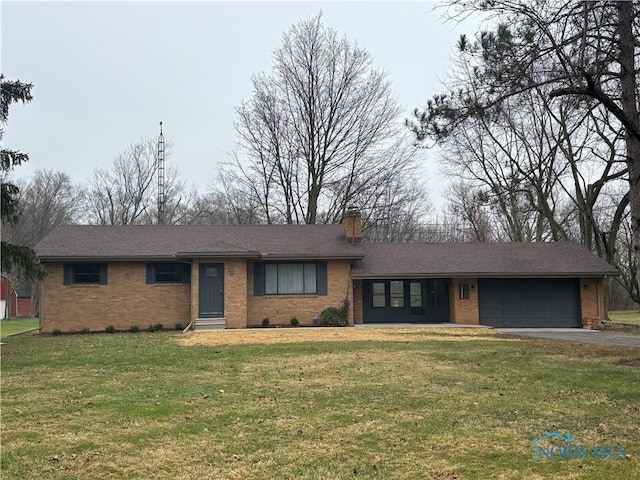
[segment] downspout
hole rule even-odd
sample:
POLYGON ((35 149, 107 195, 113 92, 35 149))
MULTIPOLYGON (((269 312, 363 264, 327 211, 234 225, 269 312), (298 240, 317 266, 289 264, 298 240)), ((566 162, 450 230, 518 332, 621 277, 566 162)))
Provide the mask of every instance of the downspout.
POLYGON ((38 311, 39 325, 39 331, 41 332, 43 328, 43 319, 44 315, 43 311, 44 307, 44 280, 40 280, 40 287, 37 310, 38 311))
MULTIPOLYGON (((599 289, 600 285, 601 282, 596 282, 596 300, 597 310, 598 320, 605 319, 605 313, 606 312, 602 311, 602 317, 601 314, 601 304, 600 291, 599 293, 600 287, 599 289)), ((604 282, 604 278, 603 276, 602 282, 604 282)))
POLYGON ((352 278, 353 260, 349 262, 349 273, 348 277, 347 290, 345 298, 345 302, 349 305, 347 314, 348 316, 347 321, 349 325, 349 316, 351 316, 352 321, 350 326, 355 326, 355 313, 354 308, 355 308, 353 299, 354 295, 355 285, 352 278), (349 301, 349 289, 351 289, 351 301, 349 301), (351 315, 348 314, 351 313, 351 315))

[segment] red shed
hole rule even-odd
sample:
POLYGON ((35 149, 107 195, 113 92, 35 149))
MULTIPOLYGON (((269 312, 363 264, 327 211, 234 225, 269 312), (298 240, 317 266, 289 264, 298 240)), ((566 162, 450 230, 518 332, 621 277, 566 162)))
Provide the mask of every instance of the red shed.
POLYGON ((0 294, 0 319, 9 318, 24 317, 35 316, 37 308, 36 302, 32 302, 32 292, 30 287, 24 287, 16 290, 7 275, 2 273, 1 277, 0 294))

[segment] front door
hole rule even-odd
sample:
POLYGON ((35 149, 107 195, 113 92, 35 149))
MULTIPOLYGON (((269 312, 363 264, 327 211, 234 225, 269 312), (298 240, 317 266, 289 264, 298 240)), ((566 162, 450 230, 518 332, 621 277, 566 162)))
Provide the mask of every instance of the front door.
POLYGON ((199 318, 205 318, 224 317, 224 264, 200 264, 199 271, 199 318))

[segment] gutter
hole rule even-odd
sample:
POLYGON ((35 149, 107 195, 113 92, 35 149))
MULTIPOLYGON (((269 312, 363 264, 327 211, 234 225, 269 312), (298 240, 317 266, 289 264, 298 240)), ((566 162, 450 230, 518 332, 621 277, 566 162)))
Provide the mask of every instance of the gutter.
POLYGON ((87 263, 98 262, 130 262, 153 261, 176 261, 176 255, 149 255, 147 256, 126 257, 120 256, 38 256, 40 262, 83 262, 87 263))
POLYGON ((360 274, 356 273, 352 274, 353 279, 367 280, 368 279, 380 279, 435 278, 515 278, 574 278, 579 277, 583 278, 613 276, 619 276, 620 272, 610 272, 570 272, 556 273, 552 272, 534 273, 497 273, 485 272, 481 273, 475 272, 454 272, 402 273, 386 274, 364 273, 360 274))
POLYGON ((94 262, 134 262, 157 261, 182 261, 193 258, 206 258, 210 257, 221 258, 241 258, 271 260, 355 260, 364 258, 364 254, 356 256, 352 254, 338 255, 291 254, 272 254, 265 252, 226 252, 222 253, 210 252, 179 252, 174 255, 156 255, 134 256, 129 257, 121 256, 40 256, 38 257, 41 262, 81 262, 89 263, 94 262))

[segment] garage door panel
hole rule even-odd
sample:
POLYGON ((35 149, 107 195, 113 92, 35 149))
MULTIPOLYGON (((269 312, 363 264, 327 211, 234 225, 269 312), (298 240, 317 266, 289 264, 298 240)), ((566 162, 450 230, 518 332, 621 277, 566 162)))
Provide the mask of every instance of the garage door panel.
POLYGON ((479 311, 481 324, 499 327, 538 328, 553 327, 581 327, 581 322, 579 292, 579 284, 577 279, 479 279, 479 311))

